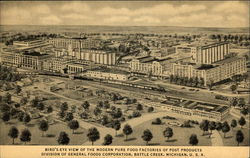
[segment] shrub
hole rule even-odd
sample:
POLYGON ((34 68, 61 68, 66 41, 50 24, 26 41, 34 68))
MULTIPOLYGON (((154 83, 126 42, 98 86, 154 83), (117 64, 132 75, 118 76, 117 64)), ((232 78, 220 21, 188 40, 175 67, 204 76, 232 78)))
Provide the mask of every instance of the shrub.
POLYGON ((182 125, 180 126, 182 127, 191 128, 192 127, 190 123, 191 121, 189 119, 188 121, 184 121, 182 125))
POLYGON ((141 115, 141 113, 137 111, 133 112, 132 116, 135 117, 140 117, 141 115))
POLYGON ((125 117, 122 117, 118 119, 121 123, 122 122, 126 120, 125 117))
POLYGON ((215 99, 223 100, 228 101, 228 97, 220 95, 215 95, 215 99))
POLYGON ((164 116, 163 119, 165 119, 176 120, 176 118, 174 117, 168 116, 164 116))
POLYGON ((156 118, 153 122, 152 120, 152 124, 157 125, 163 124, 162 123, 162 122, 160 118, 156 118))
POLYGON ((128 119, 132 119, 134 117, 132 115, 128 115, 128 119))
POLYGON ((154 108, 153 107, 149 107, 148 110, 149 113, 154 111, 154 108))

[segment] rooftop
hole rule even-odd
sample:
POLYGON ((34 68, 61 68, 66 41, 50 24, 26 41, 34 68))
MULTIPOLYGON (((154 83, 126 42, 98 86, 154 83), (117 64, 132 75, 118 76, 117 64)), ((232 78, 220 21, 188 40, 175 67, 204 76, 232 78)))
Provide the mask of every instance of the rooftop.
POLYGON ((130 72, 115 69, 112 69, 104 67, 100 68, 99 66, 99 68, 95 68, 89 71, 105 72, 108 73, 121 74, 128 75, 129 73, 130 72))
POLYGON ((201 102, 197 102, 188 100, 182 100, 182 102, 181 103, 180 99, 173 98, 169 98, 169 99, 162 102, 160 103, 166 104, 173 105, 171 106, 183 107, 187 109, 194 109, 202 111, 211 112, 217 112, 221 113, 228 109, 228 108, 229 107, 215 104, 201 102))
POLYGON ((201 64, 203 65, 199 65, 196 69, 201 70, 206 70, 211 69, 215 67, 216 67, 216 66, 208 64, 201 64))
POLYGON ((233 57, 227 58, 220 61, 213 63, 216 64, 224 64, 228 63, 241 59, 240 57, 235 56, 233 57))
POLYGON ((201 46, 201 48, 205 48, 217 46, 221 45, 228 44, 228 42, 216 42, 218 43, 213 43, 201 46))

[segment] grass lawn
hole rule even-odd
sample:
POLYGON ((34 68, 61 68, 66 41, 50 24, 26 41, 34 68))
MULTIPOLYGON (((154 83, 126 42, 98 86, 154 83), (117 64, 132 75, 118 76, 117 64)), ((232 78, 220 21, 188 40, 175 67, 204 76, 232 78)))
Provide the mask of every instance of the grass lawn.
MULTIPOLYGON (((25 125, 16 120, 12 120, 7 123, 7 124, 2 121, 0 123, 1 128, 0 131, 0 144, 3 145, 8 145, 12 144, 12 140, 8 135, 9 130, 11 126, 15 126, 18 128, 19 132, 19 136, 20 136, 22 130, 26 128, 29 129, 32 135, 31 137, 31 141, 26 144, 31 145, 58 145, 57 140, 58 136, 61 131, 64 131, 69 135, 70 141, 69 145, 80 145, 87 141, 87 137, 86 136, 87 130, 83 128, 79 128, 79 129, 75 131, 75 134, 72 134, 72 130, 66 125, 66 123, 57 122, 54 124, 49 126, 49 128, 45 135, 48 135, 43 137, 42 138, 42 133, 43 132, 38 129, 38 120, 33 120, 27 125, 25 125)), ((19 137, 15 140, 15 144, 24 144, 24 143, 20 141, 19 137)))
MULTIPOLYGON (((244 135, 244 139, 242 143, 240 143, 240 146, 249 146, 249 138, 250 140, 249 135, 250 135, 249 132, 249 124, 248 126, 246 122, 246 124, 241 130, 241 128, 238 124, 233 130, 232 127, 228 133, 226 133, 226 138, 224 138, 224 133, 222 132, 220 132, 223 142, 225 146, 237 146, 236 135, 237 131, 240 130, 242 131, 244 135)), ((231 120, 234 119, 238 121, 238 119, 231 115, 229 115, 226 119, 230 126, 231 122, 231 120)))
POLYGON ((192 128, 172 127, 174 133, 173 137, 168 140, 170 141, 165 141, 168 139, 163 136, 163 132, 168 125, 167 122, 171 122, 170 120, 166 120, 162 119, 162 121, 166 123, 162 125, 153 125, 151 124, 152 120, 143 123, 133 128, 133 132, 132 134, 128 136, 128 141, 123 141, 125 140, 125 136, 120 135, 122 136, 115 137, 114 141, 113 141, 112 145, 142 145, 142 146, 146 144, 145 141, 143 141, 141 137, 145 129, 149 129, 152 133, 153 134, 153 138, 149 143, 149 145, 173 146, 188 146, 189 139, 190 135, 194 133, 195 134, 197 135, 199 140, 199 144, 197 145, 204 146, 211 146, 211 140, 207 137, 209 136, 201 136, 202 132, 197 125, 192 128))
POLYGON ((220 132, 223 142, 224 146, 237 146, 236 135, 237 131, 240 130, 242 131, 244 135, 244 139, 242 143, 240 143, 240 146, 249 146, 249 129, 245 127, 242 128, 242 130, 239 126, 233 129, 231 127, 231 130, 227 133, 226 134, 226 138, 222 137, 224 136, 224 133, 220 132))

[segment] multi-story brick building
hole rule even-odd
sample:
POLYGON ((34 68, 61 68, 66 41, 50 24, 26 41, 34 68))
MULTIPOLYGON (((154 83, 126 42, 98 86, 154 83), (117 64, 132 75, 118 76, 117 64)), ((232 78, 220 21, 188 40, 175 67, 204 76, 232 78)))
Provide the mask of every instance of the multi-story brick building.
POLYGON ((15 52, 10 52, 6 51, 1 53, 2 63, 8 65, 12 66, 21 67, 27 68, 35 70, 43 70, 43 63, 46 59, 51 58, 51 55, 45 54, 33 53, 15 52))
POLYGON ((247 72, 246 65, 246 59, 235 56, 235 57, 228 58, 214 63, 215 64, 209 65, 199 65, 187 63, 174 63, 172 66, 172 70, 171 74, 175 76, 193 78, 197 77, 199 78, 203 78, 204 80, 204 85, 206 86, 209 82, 215 83, 232 77, 233 76, 238 74, 242 74, 247 72))

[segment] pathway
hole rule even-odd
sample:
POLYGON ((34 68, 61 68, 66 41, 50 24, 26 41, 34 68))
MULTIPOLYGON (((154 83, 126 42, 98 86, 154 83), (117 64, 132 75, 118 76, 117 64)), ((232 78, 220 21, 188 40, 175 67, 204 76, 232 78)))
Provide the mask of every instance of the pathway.
POLYGON ((211 136, 211 140, 212 146, 223 146, 223 141, 221 137, 221 136, 217 130, 214 130, 211 136))

